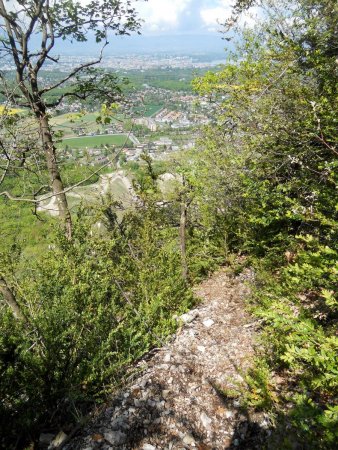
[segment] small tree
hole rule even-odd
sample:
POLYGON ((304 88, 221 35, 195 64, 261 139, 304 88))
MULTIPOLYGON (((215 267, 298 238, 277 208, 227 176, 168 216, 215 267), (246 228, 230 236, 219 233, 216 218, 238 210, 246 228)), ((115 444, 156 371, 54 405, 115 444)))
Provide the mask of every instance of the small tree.
POLYGON ((7 102, 29 109, 37 121, 40 139, 50 179, 50 187, 57 200, 59 214, 65 223, 67 237, 71 237, 72 222, 66 196, 57 161, 55 141, 49 119, 48 108, 56 107, 67 97, 85 100, 91 97, 110 103, 120 94, 115 75, 94 68, 102 61, 104 47, 108 46, 108 32, 122 36, 138 29, 140 24, 130 0, 93 0, 84 5, 75 0, 19 0, 12 2, 0 1, 0 54, 3 59, 14 64, 17 87, 11 90, 7 88, 8 82, 2 73, 1 92, 6 98, 7 102), (39 74, 46 63, 59 63, 59 57, 52 52, 57 41, 85 42, 91 34, 95 37, 96 42, 101 45, 98 57, 89 62, 79 64, 61 79, 50 85, 45 85, 40 81, 39 74), (57 88, 62 88, 62 93, 57 95, 57 88))

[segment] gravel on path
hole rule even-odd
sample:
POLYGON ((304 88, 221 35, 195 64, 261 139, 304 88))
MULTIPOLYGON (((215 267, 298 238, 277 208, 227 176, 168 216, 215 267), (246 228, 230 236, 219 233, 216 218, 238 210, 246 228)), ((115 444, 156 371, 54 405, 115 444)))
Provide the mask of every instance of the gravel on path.
POLYGON ((201 450, 246 449, 262 449, 258 436, 262 436, 266 421, 263 415, 249 417, 242 411, 238 402, 225 396, 221 389, 236 387, 236 382, 243 382, 243 375, 253 362, 255 330, 256 324, 245 308, 245 298, 250 294, 250 284, 253 279, 253 274, 249 269, 236 277, 230 276, 224 268, 200 284, 195 290, 195 294, 202 300, 198 307, 181 317, 182 325, 170 343, 156 352, 150 359, 140 361, 138 365, 139 373, 130 384, 117 393, 101 413, 64 447, 68 450, 109 450, 113 449, 126 450, 172 450, 195 449, 201 450))

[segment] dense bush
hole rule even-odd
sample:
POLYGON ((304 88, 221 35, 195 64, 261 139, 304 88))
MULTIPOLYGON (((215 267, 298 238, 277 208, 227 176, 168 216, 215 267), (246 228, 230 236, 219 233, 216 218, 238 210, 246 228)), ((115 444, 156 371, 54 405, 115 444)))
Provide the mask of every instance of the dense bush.
MULTIPOLYGON (((265 351, 260 356, 260 361, 247 377, 247 405, 271 410, 283 428, 292 426, 289 436, 280 435, 271 448, 329 448, 333 448, 337 439, 338 414, 336 393, 338 373, 336 323, 337 316, 338 234, 337 185, 337 71, 336 56, 337 5, 334 1, 299 0, 301 1, 267 2, 269 14, 255 30, 240 33, 238 53, 220 71, 195 80, 195 89, 219 104, 218 122, 207 129, 195 162, 200 174, 199 194, 203 213, 210 218, 219 240, 226 235, 230 251, 239 251, 246 254, 250 263, 256 265, 258 288, 253 300, 253 310, 263 321, 265 351), (285 386, 277 386, 273 380, 277 372, 285 386), (208 201, 203 202, 203 193, 208 201)), ((237 13, 256 2, 237 2, 237 13)))
POLYGON ((119 225, 113 220, 115 214, 106 206, 104 213, 91 218, 79 217, 75 227, 72 241, 68 241, 60 233, 54 248, 48 251, 15 277, 8 265, 2 269, 14 290, 25 321, 16 321, 7 308, 1 307, 0 360, 0 426, 6 433, 1 444, 10 449, 17 438, 23 442, 43 427, 47 428, 59 422, 74 420, 74 415, 103 389, 122 381, 125 367, 153 346, 161 344, 177 325, 173 315, 183 313, 192 302, 192 296, 180 274, 180 256, 176 246, 164 240, 160 230, 150 212, 140 216, 133 214, 127 215, 119 225), (111 219, 103 234, 95 231, 97 220, 111 219))

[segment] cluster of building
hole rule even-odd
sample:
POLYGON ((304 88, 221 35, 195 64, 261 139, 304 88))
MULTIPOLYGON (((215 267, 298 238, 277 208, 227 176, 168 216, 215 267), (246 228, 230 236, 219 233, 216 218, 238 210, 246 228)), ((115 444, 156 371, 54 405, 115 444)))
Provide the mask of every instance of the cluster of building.
POLYGON ((187 116, 180 111, 169 111, 165 108, 159 112, 155 117, 155 121, 161 123, 165 123, 170 124, 172 128, 183 128, 188 127, 192 125, 191 121, 187 119, 187 116))
POLYGON ((209 67, 211 63, 202 63, 189 56, 163 55, 151 55, 133 54, 135 55, 117 56, 107 57, 104 62, 104 66, 122 70, 139 70, 143 71, 145 70, 163 68, 163 69, 170 68, 194 68, 209 67))
POLYGON ((137 125, 141 125, 147 127, 150 131, 155 132, 157 131, 158 127, 156 123, 152 118, 146 117, 140 117, 142 118, 137 118, 133 120, 133 123, 137 125))
POLYGON ((151 158, 159 160, 160 159, 166 159, 171 152, 175 152, 184 149, 188 149, 193 147, 195 143, 194 139, 190 139, 183 144, 177 145, 170 137, 164 136, 158 138, 158 140, 141 144, 139 144, 132 148, 127 148, 123 149, 123 153, 127 161, 138 161, 141 154, 146 152, 151 158))
POLYGON ((134 119, 133 123, 137 125, 141 125, 147 127, 150 131, 155 132, 161 127, 161 124, 168 124, 175 129, 184 128, 188 127, 192 125, 191 121, 187 119, 186 115, 178 111, 168 111, 167 109, 163 109, 153 118, 143 117, 134 119))

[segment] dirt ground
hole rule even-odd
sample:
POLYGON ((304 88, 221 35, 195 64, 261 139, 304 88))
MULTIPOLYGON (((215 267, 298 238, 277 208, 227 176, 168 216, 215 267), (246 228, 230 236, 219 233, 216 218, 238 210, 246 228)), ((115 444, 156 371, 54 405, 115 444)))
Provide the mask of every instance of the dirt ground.
POLYGON ((68 450, 108 450, 112 449, 155 450, 171 450, 196 449, 200 450, 247 449, 261 449, 268 429, 268 420, 264 415, 248 416, 240 407, 238 401, 226 397, 223 390, 235 387, 237 382, 243 382, 243 375, 253 360, 256 322, 245 310, 245 298, 249 295, 253 274, 249 269, 237 277, 230 277, 225 270, 221 270, 205 281, 195 289, 195 293, 202 300, 198 307, 181 317, 183 324, 169 344, 152 352, 151 356, 138 363, 139 374, 133 378, 129 385, 116 394, 102 412, 64 446, 68 450))

